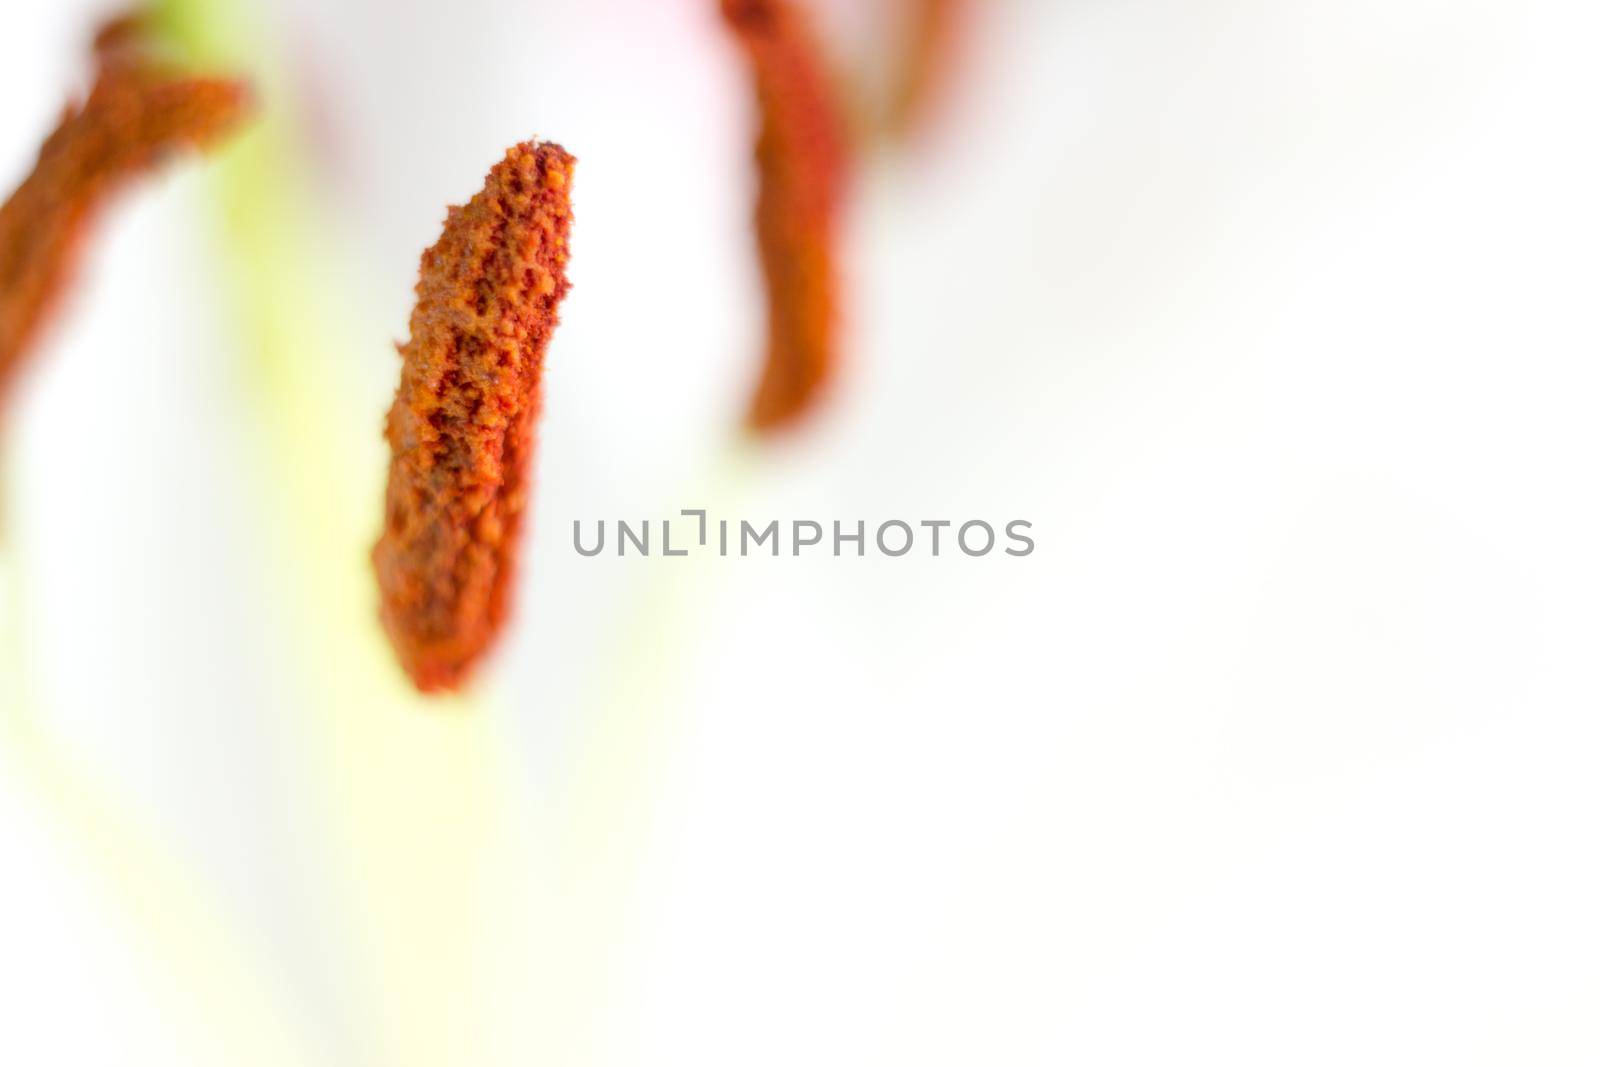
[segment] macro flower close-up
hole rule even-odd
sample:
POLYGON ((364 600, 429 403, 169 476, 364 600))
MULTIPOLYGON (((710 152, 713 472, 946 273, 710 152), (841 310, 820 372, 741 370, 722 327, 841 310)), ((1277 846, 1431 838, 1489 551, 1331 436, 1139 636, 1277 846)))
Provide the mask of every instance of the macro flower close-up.
POLYGON ((1584 53, 1600 14, 1557 0, 150 0, 61 0, 0 18, 0 1059, 1 1064, 348 1067, 826 1064, 1580 1064, 1600 1061, 1593 1009, 1600 867, 1583 843, 1598 810, 1600 586, 1594 291, 1600 156, 1586 132, 1600 74, 1584 53))

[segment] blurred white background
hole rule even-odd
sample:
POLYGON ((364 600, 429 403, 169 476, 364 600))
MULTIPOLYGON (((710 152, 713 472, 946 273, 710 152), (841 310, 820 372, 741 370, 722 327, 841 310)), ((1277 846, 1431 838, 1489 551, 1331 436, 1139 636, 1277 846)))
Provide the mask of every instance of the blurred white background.
MULTIPOLYGON (((525 906, 565 940, 534 985, 482 980, 528 1041, 426 1062, 653 1064, 1575 1064, 1600 1062, 1600 864, 1591 841, 1600 809, 1600 564, 1597 82, 1595 8, 1557 0, 998 0, 983 5, 965 79, 923 150, 867 162, 851 227, 850 375, 826 420, 744 472, 742 494, 714 496, 752 373, 762 311, 750 240, 747 80, 707 1, 455 0, 450 3, 288 0, 269 9, 310 134, 335 257, 304 265, 310 285, 342 294, 367 345, 341 355, 365 389, 348 414, 376 451, 420 251, 508 143, 541 134, 579 155, 575 287, 551 355, 536 518, 519 621, 484 682, 530 824, 588 805, 572 870, 533 863, 585 904, 570 921, 536 893, 525 906), (711 499, 729 518, 1032 520, 1039 550, 1031 558, 624 560, 573 553, 573 520, 658 518, 711 499), (608 802, 589 800, 599 729, 631 737, 608 802)), ((360 983, 328 947, 336 925, 299 827, 309 769, 281 727, 295 618, 279 600, 245 431, 251 405, 199 219, 204 167, 192 163, 138 189, 111 213, 7 429, 5 512, 24 585, 0 590, 17 607, 41 721, 113 800, 148 829, 244 944, 316 1063, 396 1063, 350 1008, 360 983)), ((0 761, 0 1059, 18 1063, 214 1064, 215 1009, 130 921, 60 812, 0 761)), ((82 42, 100 4, 11 5, 0 38, 0 185, 14 186, 85 68, 82 42)))

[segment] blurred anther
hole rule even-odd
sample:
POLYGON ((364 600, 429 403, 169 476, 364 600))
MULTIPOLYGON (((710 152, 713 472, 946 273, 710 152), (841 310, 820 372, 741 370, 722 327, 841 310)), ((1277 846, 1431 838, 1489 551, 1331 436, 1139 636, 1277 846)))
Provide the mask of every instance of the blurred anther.
POLYGON ((154 57, 155 44, 138 16, 125 16, 108 23, 96 36, 97 79, 86 101, 67 108, 60 122, 44 144, 32 172, 0 209, 0 406, 5 401, 26 354, 70 284, 87 230, 99 210, 126 182, 159 164, 177 149, 210 147, 239 124, 248 107, 248 93, 240 81, 184 76, 154 57))
POLYGON ((891 87, 886 118, 886 133, 897 139, 912 138, 929 125, 948 95, 957 70, 962 62, 969 21, 973 14, 971 0, 904 0, 904 21, 895 82, 891 87))
POLYGON ((755 225, 768 296, 768 334, 766 362, 747 420, 759 432, 788 427, 813 410, 837 369, 838 272, 835 259, 847 164, 847 134, 842 107, 808 18, 789 0, 722 0, 723 16, 741 44, 752 68, 760 121, 756 153, 759 181, 755 225))

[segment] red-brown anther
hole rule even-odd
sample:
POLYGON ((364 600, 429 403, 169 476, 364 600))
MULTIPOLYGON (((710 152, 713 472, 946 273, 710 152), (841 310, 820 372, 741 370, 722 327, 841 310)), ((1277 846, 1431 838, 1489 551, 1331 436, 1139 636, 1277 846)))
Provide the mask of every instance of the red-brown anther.
POLYGON ((386 435, 392 450, 384 534, 374 550, 383 621, 405 670, 422 691, 457 688, 500 631, 509 611, 521 527, 526 510, 544 356, 569 285, 566 276, 574 158, 556 144, 515 145, 488 174, 484 189, 465 206, 450 208, 441 238, 423 254, 398 392, 388 418, 386 435))
POLYGON ((897 81, 892 90, 887 119, 888 132, 899 137, 913 136, 928 123, 949 90, 955 68, 959 65, 968 21, 972 14, 972 0, 907 0, 907 23, 897 81))
POLYGON ((44 144, 33 171, 0 209, 0 406, 4 401, 26 354, 70 282, 90 221, 122 185, 179 149, 209 147, 237 125, 247 109, 247 92, 239 81, 179 76, 147 56, 139 20, 125 17, 107 25, 96 37, 98 79, 83 105, 70 107, 44 144))
POLYGON ((769 431, 791 425, 812 410, 835 373, 837 361, 838 279, 835 254, 846 177, 847 139, 843 111, 809 20, 788 0, 722 0, 722 12, 752 65, 761 125, 756 151, 759 181, 756 230, 768 295, 768 348, 765 367, 747 419, 754 430, 769 431))

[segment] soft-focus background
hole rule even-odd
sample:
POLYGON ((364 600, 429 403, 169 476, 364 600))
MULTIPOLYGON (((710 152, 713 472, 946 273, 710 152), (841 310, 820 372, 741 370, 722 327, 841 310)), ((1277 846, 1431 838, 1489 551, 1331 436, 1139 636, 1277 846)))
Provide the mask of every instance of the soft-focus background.
MULTIPOLYGON (((1104 1064, 1593 1063, 1600 1059, 1600 775, 1600 419, 1596 10, 1562 0, 990 0, 980 5, 962 79, 929 137, 866 160, 849 235, 851 368, 828 416, 779 449, 739 449, 732 432, 755 370, 762 309, 750 238, 749 85, 708 0, 259 0, 249 51, 273 76, 269 105, 298 138, 302 235, 285 242, 250 318, 250 245, 210 207, 246 165, 188 163, 139 188, 104 220, 73 298, 19 395, 4 441, 6 719, 0 776, 0 1062, 39 1064, 1104 1064), (438 710, 407 697, 372 628, 363 554, 380 516, 382 425, 420 251, 508 144, 540 134, 578 154, 575 291, 550 356, 536 516, 519 619, 471 703, 438 710), (1029 558, 585 560, 570 545, 573 520, 656 518, 705 505, 732 519, 1031 519, 1039 549, 1029 558)), ((0 34, 0 184, 12 188, 86 68, 84 40, 101 4, 8 5, 0 34)), ((838 0, 828 20, 840 61, 882 64, 882 18, 838 0)))

